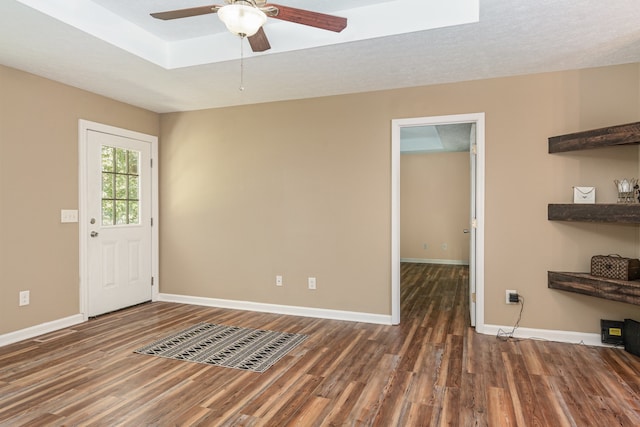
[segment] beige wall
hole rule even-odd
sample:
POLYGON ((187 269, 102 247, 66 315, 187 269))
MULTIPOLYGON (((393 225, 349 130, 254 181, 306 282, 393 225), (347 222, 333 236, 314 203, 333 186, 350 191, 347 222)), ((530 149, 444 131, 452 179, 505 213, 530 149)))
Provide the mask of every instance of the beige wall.
POLYGON ((486 228, 485 319, 488 324, 512 325, 518 308, 504 305, 504 288, 516 289, 527 299, 521 326, 597 333, 599 318, 640 318, 639 307, 547 289, 546 270, 587 270, 591 254, 616 252, 640 257, 638 226, 547 222, 546 203, 571 201, 571 185, 596 185, 599 201, 614 201, 613 178, 638 175, 638 147, 625 147, 555 155, 546 154, 548 136, 640 120, 640 67, 633 65, 545 74, 164 115, 156 114, 5 67, 0 68, 0 333, 6 333, 78 313, 78 225, 59 223, 59 210, 77 207, 77 120, 81 118, 161 136, 161 292, 189 295, 390 314, 390 120, 397 118, 486 112, 486 228), (18 290, 31 289, 31 306, 17 307, 18 290), (306 291, 306 276, 318 277, 318 291, 306 291), (285 287, 274 287, 275 274, 284 274, 285 287))
POLYGON ((390 314, 390 127, 391 119, 480 112, 486 112, 486 175, 485 320, 487 324, 509 325, 514 323, 518 307, 504 305, 504 289, 516 289, 527 299, 521 327, 598 332, 600 318, 640 317, 639 307, 547 289, 546 270, 586 271, 592 254, 615 252, 638 256, 638 226, 558 223, 546 221, 547 202, 570 202, 572 185, 596 185, 600 202, 614 200, 613 178, 638 175, 638 148, 626 147, 556 155, 547 154, 548 136, 639 120, 639 66, 631 65, 459 83, 417 88, 161 115, 161 291, 186 295, 390 314), (318 291, 306 291, 306 276, 318 277, 318 291), (277 289, 274 285, 275 274, 284 275, 285 286, 277 289))
POLYGON ((339 97, 162 115, 160 144, 161 172, 161 292, 246 301, 378 313, 387 313, 389 302, 389 179, 388 144, 380 144, 380 135, 389 136, 390 124, 384 120, 371 120, 366 111, 360 111, 360 97, 339 97), (310 275, 317 278, 317 291, 307 290, 307 279, 310 275), (276 274, 284 275, 284 287, 274 286, 276 274))
POLYGON ((470 229, 470 152, 445 152, 440 153, 406 154, 401 155, 401 242, 400 255, 402 259, 432 260, 469 261, 470 234, 463 234, 463 229, 470 229))
POLYGON ((59 319, 79 313, 78 224, 60 224, 60 209, 78 209, 78 119, 85 119, 156 135, 158 134, 159 115, 10 68, 0 66, 0 334, 59 319), (22 290, 31 290, 31 304, 18 308, 18 293, 22 290))

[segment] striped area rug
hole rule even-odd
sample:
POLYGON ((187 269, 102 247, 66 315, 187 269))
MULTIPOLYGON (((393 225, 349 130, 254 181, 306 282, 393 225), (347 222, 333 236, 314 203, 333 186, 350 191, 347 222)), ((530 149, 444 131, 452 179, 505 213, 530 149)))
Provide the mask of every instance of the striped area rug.
POLYGON ((233 368, 258 372, 264 372, 295 347, 307 339, 306 335, 245 328, 205 323, 200 323, 165 338, 156 341, 135 351, 135 353, 143 354, 233 368))

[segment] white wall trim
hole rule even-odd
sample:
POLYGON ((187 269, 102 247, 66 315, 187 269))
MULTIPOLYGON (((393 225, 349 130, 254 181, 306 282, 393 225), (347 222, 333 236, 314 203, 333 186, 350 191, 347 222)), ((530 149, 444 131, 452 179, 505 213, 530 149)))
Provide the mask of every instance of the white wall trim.
POLYGON ((95 131, 147 142, 151 144, 151 154, 153 165, 151 171, 152 187, 151 216, 153 220, 151 250, 152 276, 154 280, 151 297, 152 301, 156 301, 158 296, 160 283, 159 276, 159 192, 158 187, 159 183, 158 172, 159 167, 158 154, 158 137, 138 132, 81 119, 78 122, 78 132, 79 186, 78 190, 79 216, 79 273, 80 281, 79 290, 80 312, 86 321, 88 317, 88 296, 87 237, 89 230, 89 222, 86 196, 88 184, 87 148, 89 131, 95 131))
MULTIPOLYGON (((241 301, 196 297, 161 293, 157 296, 159 301, 243 310, 337 320, 353 321, 387 325, 391 324, 391 316, 366 313, 269 304, 241 301)), ((615 347, 610 345, 602 343, 600 335, 596 333, 587 333, 568 331, 526 328, 520 327, 513 333, 514 338, 540 340, 605 347, 615 347)), ((5 334, 0 335, 0 347, 73 326, 85 322, 82 313, 48 322, 5 334)), ((485 324, 483 334, 496 336, 499 330, 508 332, 512 330, 512 326, 505 326, 485 324)))
POLYGON ((85 320, 82 314, 77 314, 72 316, 44 323, 30 327, 5 334, 0 335, 0 347, 17 342, 62 329, 76 325, 84 322, 85 320))
POLYGON ((400 262, 412 263, 429 264, 433 264, 456 265, 469 265, 469 260, 461 260, 439 259, 430 259, 408 258, 400 258, 400 262))
POLYGON ((279 314, 318 318, 325 319, 350 321, 376 324, 391 325, 391 317, 387 315, 316 308, 260 303, 245 301, 231 300, 171 294, 159 293, 158 297, 158 301, 197 305, 212 307, 279 314))
MULTIPOLYGON (((593 346, 610 347, 616 347, 602 342, 600 334, 594 333, 587 333, 570 331, 539 329, 518 327, 512 336, 515 338, 524 339, 543 340, 557 342, 576 344, 581 344, 593 346)), ((486 335, 497 335, 499 330, 510 332, 514 326, 505 326, 485 324, 482 333, 486 335)))

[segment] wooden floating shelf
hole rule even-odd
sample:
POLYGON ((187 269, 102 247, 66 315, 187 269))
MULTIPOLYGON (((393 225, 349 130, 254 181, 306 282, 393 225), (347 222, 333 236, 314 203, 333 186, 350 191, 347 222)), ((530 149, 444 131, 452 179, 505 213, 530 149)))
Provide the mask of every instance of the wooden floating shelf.
POLYGON ((587 273, 556 272, 548 271, 548 288, 562 290, 596 297, 621 302, 637 305, 640 305, 640 281, 627 281, 607 279, 592 276, 587 273))
MULTIPOLYGON (((593 276, 587 273, 556 272, 548 271, 548 288, 562 290, 630 304, 640 305, 640 281, 627 281, 607 279, 593 276)), ((640 144, 640 122, 626 124, 596 129, 548 138, 548 153, 556 153, 615 146, 634 145, 640 144)), ((548 220, 565 221, 612 223, 627 223, 640 224, 640 204, 548 204, 548 220)))
POLYGON ((640 223, 640 204, 548 204, 548 220, 565 221, 596 222, 623 223, 640 223))
POLYGON ((626 124, 602 128, 558 136, 548 138, 548 146, 549 153, 555 153, 597 148, 612 146, 640 144, 640 122, 626 124))

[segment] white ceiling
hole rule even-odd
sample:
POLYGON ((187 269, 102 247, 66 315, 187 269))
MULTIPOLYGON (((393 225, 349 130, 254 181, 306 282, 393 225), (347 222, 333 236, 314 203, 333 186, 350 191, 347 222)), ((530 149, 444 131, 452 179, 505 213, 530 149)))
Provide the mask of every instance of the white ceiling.
POLYGON ((473 123, 459 123, 457 124, 414 126, 404 126, 400 128, 400 150, 401 154, 424 154, 440 152, 469 152, 474 134, 472 134, 473 123))
POLYGON ((245 46, 244 91, 240 91, 240 41, 225 30, 215 14, 173 21, 159 21, 149 17, 148 13, 211 4, 205 0, 0 0, 0 63, 157 112, 181 111, 424 85, 541 72, 640 62, 640 0, 373 0, 276 0, 280 4, 348 17, 348 28, 338 34, 271 19, 264 27, 273 48, 265 54, 254 54, 245 46))

